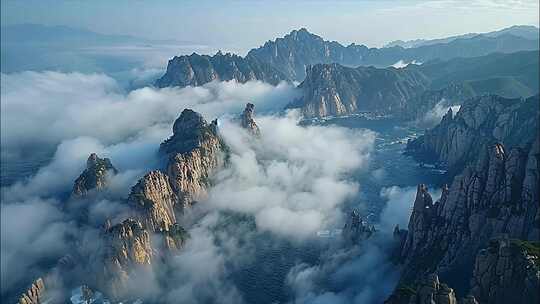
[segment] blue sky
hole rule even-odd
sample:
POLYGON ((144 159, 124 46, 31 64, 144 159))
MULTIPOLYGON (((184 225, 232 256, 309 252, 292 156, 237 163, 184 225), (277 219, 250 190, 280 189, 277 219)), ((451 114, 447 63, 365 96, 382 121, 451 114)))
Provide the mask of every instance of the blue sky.
POLYGON ((2 24, 31 23, 73 26, 110 34, 125 34, 158 39, 172 39, 216 45, 229 45, 239 49, 248 49, 288 32, 293 29, 303 27, 328 39, 347 43, 354 42, 376 47, 394 39, 435 38, 469 32, 485 32, 516 24, 538 25, 538 0, 475 0, 405 1, 401 0, 385 1, 211 1, 149 1, 125 0, 109 1, 95 0, 91 1, 73 0, 66 1, 38 0, 19 1, 15 0, 2 0, 2 24))

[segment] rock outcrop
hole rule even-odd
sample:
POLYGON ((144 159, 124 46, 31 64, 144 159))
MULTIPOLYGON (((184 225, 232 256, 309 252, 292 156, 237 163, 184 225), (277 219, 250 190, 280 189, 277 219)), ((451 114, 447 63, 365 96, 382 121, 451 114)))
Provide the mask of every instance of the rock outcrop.
POLYGON ((167 173, 173 190, 178 198, 177 209, 181 211, 188 207, 194 202, 206 195, 206 189, 210 182, 210 178, 213 172, 219 167, 222 162, 222 151, 225 146, 218 135, 216 119, 209 124, 200 114, 189 109, 185 109, 173 125, 173 135, 160 145, 160 151, 167 159, 167 173))
POLYGON ((116 169, 108 158, 99 158, 96 153, 91 153, 87 161, 87 166, 80 176, 75 180, 72 192, 72 196, 77 197, 81 197, 87 195, 92 190, 100 191, 107 187, 109 175, 118 173, 116 169))
POLYGON ((177 203, 178 199, 171 187, 168 176, 160 171, 156 170, 148 173, 133 187, 128 198, 128 203, 134 208, 137 215, 146 228, 152 231, 168 231, 171 226, 176 223, 176 217, 174 207, 177 203))
POLYGON ((172 58, 168 63, 166 73, 156 81, 156 86, 162 88, 164 87, 177 86, 183 87, 188 86, 199 86, 212 81, 227 81, 234 80, 240 83, 244 83, 251 80, 258 80, 276 85, 281 81, 288 80, 285 75, 268 64, 261 62, 254 58, 248 57, 244 58, 230 53, 224 54, 218 52, 213 56, 193 54, 188 56, 180 56, 172 58))
POLYGON ((539 95, 534 96, 527 99, 508 99, 493 95, 488 95, 467 100, 455 116, 451 108, 439 124, 432 129, 426 131, 424 135, 408 143, 407 152, 418 158, 446 163, 450 167, 459 172, 469 161, 475 159, 490 145, 499 142, 507 146, 523 146, 531 141, 536 133, 539 107, 539 95))
POLYGON ((375 231, 374 225, 369 225, 367 221, 361 217, 357 210, 353 210, 344 226, 342 231, 342 235, 345 240, 353 243, 357 243, 363 240, 365 240, 372 236, 375 231))
POLYGON ((303 96, 289 105, 290 108, 299 108, 306 118, 316 117, 339 116, 367 111, 385 114, 395 114, 404 110, 408 101, 424 91, 429 83, 428 79, 420 72, 414 69, 398 69, 392 68, 380 69, 372 67, 365 67, 351 68, 335 64, 320 64, 312 66, 308 66, 306 70, 306 78, 299 86, 303 92, 303 96))
POLYGON ((474 297, 470 296, 458 302, 454 290, 444 283, 440 282, 439 277, 435 274, 429 274, 419 280, 413 287, 407 286, 402 286, 398 287, 388 300, 383 303, 388 304, 466 304, 478 304, 474 297))
POLYGON ((540 303, 540 243, 526 242, 526 241, 506 239, 503 237, 491 241, 487 249, 481 250, 477 255, 471 282, 472 292, 481 303, 499 304, 508 303, 522 304, 529 303, 540 303))
POLYGON ((461 268, 472 269, 472 264, 478 250, 487 246, 491 238, 503 233, 513 238, 528 240, 535 240, 539 238, 538 217, 538 207, 540 169, 538 164, 539 146, 540 146, 538 137, 526 150, 515 148, 508 153, 501 144, 492 145, 487 153, 481 154, 475 165, 467 167, 462 174, 455 177, 450 189, 443 189, 441 198, 433 204, 431 197, 424 186, 419 186, 410 221, 406 241, 401 251, 405 266, 403 277, 405 280, 412 279, 423 271, 430 273, 437 272, 452 277, 454 272, 461 268))
POLYGON ((26 292, 21 295, 18 302, 20 304, 37 304, 46 303, 47 296, 46 293, 46 289, 44 281, 42 278, 37 278, 32 284, 26 292))
POLYGON ((254 112, 254 105, 251 103, 247 103, 245 108, 243 112, 240 116, 240 123, 243 128, 249 131, 252 135, 259 136, 260 136, 260 130, 255 121, 253 118, 254 112))
POLYGON ((132 283, 139 276, 145 276, 151 271, 152 263, 155 256, 155 250, 152 245, 150 233, 141 222, 135 219, 129 218, 122 222, 109 228, 104 234, 106 247, 104 254, 104 265, 102 277, 98 281, 104 291, 110 296, 115 299, 120 299, 128 295, 133 288, 132 283))

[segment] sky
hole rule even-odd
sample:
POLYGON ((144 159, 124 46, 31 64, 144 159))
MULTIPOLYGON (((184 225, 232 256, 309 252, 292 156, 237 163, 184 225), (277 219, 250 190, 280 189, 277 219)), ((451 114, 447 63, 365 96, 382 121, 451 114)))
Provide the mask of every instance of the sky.
POLYGON ((207 0, 191 1, 174 1, 168 0, 148 1, 126 0, 110 1, 96 0, 92 1, 72 0, 30 0, 24 1, 2 0, 1 25, 30 23, 73 26, 107 34, 125 34, 154 39, 170 39, 215 45, 231 49, 248 50, 276 37, 280 37, 294 29, 304 27, 326 39, 348 44, 353 42, 374 47, 378 47, 390 41, 398 39, 436 38, 471 32, 487 32, 518 24, 539 25, 539 5, 537 0, 476 0, 406 1, 402 0, 354 1, 214 1, 207 0))

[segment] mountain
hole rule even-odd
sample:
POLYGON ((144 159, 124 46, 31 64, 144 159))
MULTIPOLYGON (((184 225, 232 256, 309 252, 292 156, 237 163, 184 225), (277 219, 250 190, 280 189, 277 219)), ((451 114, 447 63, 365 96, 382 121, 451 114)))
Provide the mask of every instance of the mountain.
MULTIPOLYGON (((432 147, 428 142, 438 143, 441 158, 448 160, 450 169, 459 172, 453 180, 450 187, 443 187, 441 197, 434 202, 426 185, 419 185, 407 231, 396 229, 395 234, 399 246, 399 262, 403 267, 399 286, 386 303, 390 304, 413 303, 426 303, 419 296, 426 278, 436 273, 445 282, 456 289, 456 295, 470 295, 459 303, 531 303, 539 300, 540 282, 540 230, 538 226, 540 219, 539 199, 540 165, 538 158, 540 151, 540 140, 537 128, 539 121, 538 95, 525 100, 487 96, 471 100, 465 103, 454 117, 450 110, 440 124, 417 140, 412 146, 422 143, 432 147)), ((437 290, 432 289, 425 295, 433 297, 437 290)), ((450 303, 435 298, 432 303, 450 303)))
POLYGON ((513 35, 509 32, 494 37, 479 35, 473 37, 456 39, 448 43, 441 43, 406 49, 398 46, 389 48, 369 48, 363 45, 350 44, 346 46, 334 41, 327 41, 304 28, 293 31, 281 38, 266 42, 263 46, 249 51, 245 58, 230 55, 225 59, 221 53, 211 56, 196 55, 175 57, 169 63, 165 75, 155 83, 157 87, 174 86, 201 85, 215 79, 229 80, 234 79, 241 83, 250 80, 259 80, 274 83, 281 80, 296 81, 304 81, 307 66, 325 63, 337 63, 341 65, 354 67, 365 66, 388 67, 400 61, 407 62, 425 62, 437 59, 446 60, 458 57, 475 57, 497 52, 508 53, 525 50, 538 50, 538 38, 530 40, 519 36, 513 35))
POLYGON ((509 146, 523 146, 532 140, 535 133, 530 131, 537 128, 539 106, 540 100, 539 95, 534 96, 527 99, 508 99, 493 95, 486 95, 465 101, 456 115, 450 109, 439 124, 432 129, 426 131, 424 135, 408 143, 407 148, 408 153, 415 155, 420 158, 428 158, 432 160, 445 163, 450 167, 460 167, 466 165, 468 161, 478 155, 490 145, 497 142, 509 146))
POLYGON ((302 97, 288 107, 295 108, 300 108, 305 117, 316 117, 337 116, 366 111, 388 113, 394 113, 404 108, 407 101, 426 88, 429 83, 428 79, 421 73, 416 70, 400 69, 393 68, 379 69, 372 67, 364 67, 350 68, 335 64, 320 64, 307 67, 307 78, 298 86, 304 92, 302 97))
POLYGON ((539 90, 539 51, 523 51, 508 54, 496 53, 480 57, 466 58, 457 58, 444 61, 438 60, 426 63, 419 66, 410 65, 406 68, 417 68, 429 78, 433 81, 430 86, 433 89, 439 89, 446 86, 451 83, 456 83, 467 82, 472 88, 476 89, 478 94, 504 92, 515 94, 518 96, 504 96, 507 97, 527 97, 536 94, 539 90))
POLYGON ((397 115, 405 119, 414 120, 424 115, 440 102, 444 100, 447 106, 460 104, 466 99, 487 94, 499 94, 505 97, 528 97, 538 93, 538 51, 528 51, 509 54, 492 54, 480 57, 466 58, 458 58, 447 61, 434 61, 419 65, 411 65, 398 69, 392 67, 386 68, 364 67, 352 68, 334 64, 321 64, 308 67, 306 79, 298 86, 303 91, 303 96, 289 105, 290 108, 300 108, 306 117, 338 116, 368 111, 397 115))
POLYGON ((258 61, 228 53, 224 54, 220 52, 213 56, 193 54, 188 56, 183 56, 175 57, 169 61, 165 74, 156 81, 155 85, 159 87, 178 86, 182 87, 189 86, 199 86, 214 80, 223 81, 235 80, 242 83, 252 80, 260 80, 277 86, 280 81, 289 79, 284 74, 267 64, 258 61))
POLYGON ((477 33, 471 33, 460 35, 452 36, 444 38, 436 39, 418 39, 405 41, 401 40, 396 40, 388 43, 382 47, 385 48, 393 47, 397 46, 405 48, 414 48, 422 46, 444 43, 449 43, 457 39, 466 39, 481 35, 489 37, 498 37, 505 34, 510 34, 519 37, 531 40, 537 40, 539 36, 539 29, 534 26, 520 25, 516 25, 501 30, 484 33, 481 34, 477 33))
POLYGON ((109 177, 117 173, 117 169, 111 163, 110 159, 106 158, 99 158, 96 153, 92 153, 87 160, 87 167, 75 181, 72 192, 72 196, 77 197, 85 196, 92 190, 100 191, 107 187, 109 181, 109 177))

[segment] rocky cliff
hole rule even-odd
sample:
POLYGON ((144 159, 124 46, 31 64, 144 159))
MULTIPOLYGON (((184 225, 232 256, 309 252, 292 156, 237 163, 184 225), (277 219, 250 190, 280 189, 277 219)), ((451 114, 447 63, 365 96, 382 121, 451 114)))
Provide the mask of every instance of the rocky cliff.
POLYGON ((143 225, 140 221, 130 218, 122 222, 107 229, 104 236, 106 246, 104 254, 104 263, 102 277, 97 280, 101 289, 114 299, 121 299, 127 296, 132 292, 134 287, 130 285, 140 276, 149 275, 152 266, 152 262, 156 254, 151 242, 150 233, 143 225))
POLYGON ((215 80, 230 80, 234 79, 240 82, 252 80, 259 80, 271 83, 276 83, 282 80, 301 81, 306 77, 306 67, 311 65, 335 63, 349 67, 366 66, 387 67, 400 62, 425 62, 436 59, 446 60, 458 57, 475 57, 482 56, 492 53, 511 53, 519 51, 538 50, 538 39, 530 39, 506 33, 495 37, 477 35, 455 39, 449 42, 443 42, 411 48, 394 47, 382 48, 369 48, 364 45, 352 44, 345 46, 335 41, 327 41, 317 35, 311 33, 304 28, 290 32, 283 37, 267 42, 261 47, 250 50, 245 58, 234 55, 218 53, 212 56, 193 54, 189 56, 183 56, 175 57, 169 61, 166 73, 156 83, 157 87, 176 86, 196 86, 215 80))
POLYGON ((178 199, 171 187, 168 176, 157 169, 146 174, 132 189, 127 201, 133 208, 138 217, 145 226, 152 231, 168 231, 176 222, 176 217, 174 207, 177 203, 178 199))
POLYGON ((209 123, 199 114, 189 109, 185 109, 173 125, 173 135, 160 145, 160 153, 166 157, 167 161, 166 170, 173 190, 178 198, 177 209, 181 211, 205 195, 207 186, 209 185, 211 176, 222 162, 222 151, 226 148, 218 135, 217 126, 217 121, 213 121, 209 123))
POLYGON ((26 292, 21 295, 18 302, 20 304, 37 304, 46 303, 47 301, 46 289, 44 281, 42 278, 37 278, 32 284, 26 292))
POLYGON ((540 243, 529 242, 518 240, 513 240, 502 238, 492 240, 487 248, 480 251, 476 258, 471 284, 473 294, 475 294, 480 303, 491 303, 495 304, 512 303, 540 303, 540 243))
POLYGON ((99 158, 96 153, 91 153, 88 159, 86 168, 76 180, 75 180, 72 192, 72 196, 79 197, 87 195, 90 190, 103 190, 107 185, 110 174, 116 174, 117 171, 108 158, 99 158))
POLYGON ((299 86, 303 92, 303 96, 288 106, 292 108, 300 108, 305 117, 340 116, 365 111, 389 114, 399 113, 405 109, 407 102, 425 90, 429 82, 422 73, 416 70, 388 68, 384 69, 369 67, 348 68, 337 64, 320 64, 306 68, 307 74, 305 79, 299 86))
POLYGON ((523 146, 534 138, 537 126, 539 106, 539 95, 524 99, 508 99, 493 95, 485 95, 465 101, 456 115, 450 110, 443 118, 440 124, 432 129, 426 131, 424 135, 408 143, 407 152, 418 158, 447 163, 446 164, 457 171, 484 151, 490 145, 499 142, 507 146, 523 146))
POLYGON ((224 54, 218 52, 213 56, 193 54, 188 56, 181 56, 175 57, 169 60, 165 74, 156 81, 155 85, 160 88, 174 86, 184 87, 187 86, 199 86, 215 80, 220 81, 226 81, 235 80, 240 83, 244 83, 251 80, 258 80, 276 85, 281 81, 290 79, 278 70, 271 66, 254 58, 248 57, 244 58, 230 53, 224 54))
MULTIPOLYGON (((539 205, 540 164, 538 158, 540 154, 540 140, 536 134, 533 141, 521 147, 515 146, 508 151, 501 143, 491 145, 477 155, 461 173, 455 177, 450 188, 443 188, 441 198, 434 202, 425 185, 419 185, 404 243, 401 249, 401 260, 403 264, 402 284, 417 284, 421 277, 433 273, 438 273, 447 282, 462 293, 469 291, 477 298, 491 303, 500 303, 493 300, 494 295, 509 295, 517 291, 515 285, 502 283, 500 274, 503 269, 516 269, 520 267, 521 274, 513 270, 508 270, 508 280, 516 280, 520 286, 534 286, 533 291, 539 293, 539 287, 529 282, 540 282, 540 272, 534 270, 530 276, 524 266, 523 254, 514 254, 511 258, 503 259, 499 256, 508 257, 507 253, 494 253, 493 249, 481 250, 485 248, 491 248, 493 239, 501 236, 517 240, 521 243, 538 240, 540 233, 538 224, 540 220, 539 205), (499 259, 502 266, 497 267, 493 266, 499 259), (490 264, 491 270, 485 270, 490 264), (472 286, 468 285, 472 278, 472 286)), ((507 252, 511 249, 502 249, 497 252, 507 252)), ((525 300, 515 303, 529 303, 525 300)))
POLYGON ((241 127, 249 131, 251 134, 256 136, 260 136, 260 130, 255 121, 253 117, 254 113, 254 105, 250 103, 247 103, 245 108, 243 112, 240 116, 240 123, 241 127))

